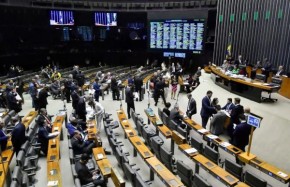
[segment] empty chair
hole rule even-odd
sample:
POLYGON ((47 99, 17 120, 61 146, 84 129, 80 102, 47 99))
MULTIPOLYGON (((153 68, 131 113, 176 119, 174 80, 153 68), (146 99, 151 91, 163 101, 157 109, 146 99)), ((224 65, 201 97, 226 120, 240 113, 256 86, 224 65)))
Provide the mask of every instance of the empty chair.
POLYGON ((187 139, 187 130, 179 126, 177 128, 177 132, 181 134, 181 135, 187 139))
POLYGON ((265 187, 267 186, 267 182, 266 181, 251 173, 247 171, 246 170, 244 177, 244 182, 252 187, 265 187))
POLYGON ((170 129, 173 130, 177 130, 177 125, 178 127, 177 123, 170 119, 168 122, 168 124, 167 124, 170 129))
POLYGON ((192 180, 193 173, 192 169, 181 161, 178 160, 177 163, 177 173, 179 177, 180 177, 182 182, 187 186, 192 186, 192 184, 193 178, 192 180))
POLYGON ((141 176, 137 173, 136 174, 136 178, 135 182, 137 183, 133 184, 134 187, 149 187, 149 186, 151 183, 151 181, 144 181, 141 176))
POLYGON ((33 177, 35 174, 36 168, 37 170, 37 165, 33 164, 33 159, 30 159, 28 156, 26 159, 25 154, 26 153, 22 150, 20 150, 17 156, 16 161, 16 165, 18 166, 27 173, 30 182, 33 182, 33 177))
MULTIPOLYGON (((273 77, 271 82, 270 85, 273 86, 277 86, 277 89, 274 91, 278 91, 278 88, 279 90, 281 83, 282 85, 282 79, 273 77)), ((262 99, 262 102, 274 102, 278 100, 279 99, 275 99, 271 97, 271 95, 272 91, 267 91, 269 95, 269 97, 264 97, 260 98, 262 99)))
POLYGON ((131 184, 135 184, 136 182, 135 183, 136 177, 136 171, 128 164, 130 163, 124 163, 124 175, 125 175, 124 177, 130 181, 133 183, 131 184))
POLYGON ((19 187, 20 185, 20 183, 19 185, 17 181, 12 181, 10 185, 10 187, 19 187))
POLYGON ((124 145, 120 144, 122 142, 117 142, 114 138, 110 138, 109 141, 109 143, 112 149, 114 155, 116 155, 116 148, 118 147, 121 148, 119 147, 124 145))
POLYGON ((26 154, 30 145, 29 142, 30 141, 26 141, 23 145, 22 143, 21 150, 23 150, 26 154))
POLYGON ((151 147, 157 158, 160 159, 160 148, 163 144, 164 142, 161 137, 157 136, 155 136, 151 138, 150 141, 151 147))
POLYGON ((195 174, 193 180, 193 187, 212 187, 212 185, 211 185, 204 179, 198 174, 195 174))
POLYGON ((138 133, 139 136, 143 136, 142 133, 143 127, 144 125, 139 119, 136 124, 137 129, 138 133))
POLYGON ((149 125, 145 125, 144 127, 143 125, 143 129, 142 134, 144 139, 146 143, 146 144, 150 146, 150 138, 154 136, 156 136, 156 134, 155 130, 150 127, 149 125))
POLYGON ((196 137, 192 136, 191 139, 190 143, 191 141, 191 147, 195 148, 198 152, 202 153, 203 149, 203 145, 202 141, 197 139, 196 137))
POLYGON ((164 124, 163 117, 163 112, 159 107, 158 109, 158 113, 159 117, 162 121, 164 124))
POLYGON ((13 171, 12 177, 12 181, 16 181, 17 183, 17 185, 25 187, 27 186, 27 187, 29 186, 29 182, 27 173, 22 172, 20 167, 19 166, 15 166, 14 170, 13 171))
POLYGON ((172 152, 167 150, 165 147, 166 146, 161 146, 160 151, 160 159, 161 161, 171 172, 176 173, 176 167, 175 158, 174 160, 172 152))
POLYGON ((239 179, 240 181, 242 178, 243 169, 242 166, 238 164, 227 159, 225 159, 225 170, 231 174, 235 177, 239 179))
POLYGON ((212 147, 206 146, 205 145, 204 153, 203 153, 205 157, 206 157, 210 160, 216 164, 218 164, 219 160, 219 156, 218 152, 211 148, 212 147))

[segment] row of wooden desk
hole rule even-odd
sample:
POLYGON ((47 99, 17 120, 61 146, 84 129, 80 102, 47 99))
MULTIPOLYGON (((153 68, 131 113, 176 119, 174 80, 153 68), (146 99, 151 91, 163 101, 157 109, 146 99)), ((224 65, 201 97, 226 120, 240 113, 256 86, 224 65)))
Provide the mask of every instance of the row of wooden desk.
POLYGON ((151 122, 154 126, 155 125, 156 129, 163 127, 163 128, 167 128, 171 133, 171 152, 175 153, 174 152, 174 143, 176 143, 181 151, 188 157, 196 163, 196 173, 199 173, 199 166, 201 166, 208 172, 212 174, 216 178, 228 186, 235 186, 243 182, 241 182, 236 178, 205 157, 197 152, 197 151, 192 153, 188 153, 188 150, 192 150, 192 147, 188 144, 186 142, 186 138, 181 136, 177 131, 172 131, 164 124, 161 126, 156 126, 158 120, 159 121, 160 120, 156 114, 152 110, 148 109, 145 109, 145 112, 148 118, 151 122))
MULTIPOLYGON (((7 186, 8 184, 9 186, 11 178, 9 166, 14 155, 13 147, 12 145, 11 138, 7 141, 7 145, 6 148, 1 154, 2 159, 0 163, 0 187, 3 187, 6 181, 7 186)), ((26 129, 27 129, 35 117, 36 117, 37 113, 36 111, 31 111, 22 119, 22 123, 23 123, 26 129)))
MULTIPOLYGON (((288 174, 280 169, 268 163, 261 160, 255 155, 251 154, 251 156, 247 157, 245 152, 244 152, 238 148, 232 145, 227 142, 222 141, 221 139, 217 138, 211 139, 212 135, 209 131, 205 131, 200 124, 198 124, 192 120, 188 118, 184 118, 184 122, 194 130, 200 134, 201 134, 204 140, 212 142, 214 144, 240 160, 241 161, 250 165, 258 169, 269 176, 274 178, 283 183, 288 183, 290 180, 290 174, 288 174)), ((181 114, 183 114, 182 111, 181 114)))
POLYGON ((150 169, 150 180, 154 180, 154 173, 158 174, 157 175, 166 186, 175 187, 177 187, 184 186, 182 182, 163 165, 153 154, 148 147, 144 144, 142 140, 137 134, 128 121, 128 120, 122 108, 121 110, 117 111, 117 114, 121 125, 125 132, 125 133, 130 136, 127 136, 129 140, 132 144, 134 148, 134 155, 135 157, 137 152, 139 153, 141 157, 149 167, 150 169))
POLYGON ((59 135, 49 140, 48 148, 47 161, 47 179, 48 183, 47 186, 56 186, 61 187, 62 185, 62 177, 60 167, 60 161, 61 157, 60 152, 60 144, 61 140, 60 138, 62 130, 62 125, 65 119, 65 115, 61 115, 57 116, 53 123, 52 128, 52 132, 59 132, 59 135))

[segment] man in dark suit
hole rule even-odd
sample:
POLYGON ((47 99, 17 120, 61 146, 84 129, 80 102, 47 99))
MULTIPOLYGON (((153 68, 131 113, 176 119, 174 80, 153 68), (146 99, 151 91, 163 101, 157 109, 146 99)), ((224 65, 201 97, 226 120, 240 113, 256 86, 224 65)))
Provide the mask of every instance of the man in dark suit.
POLYGON ((119 100, 120 94, 119 95, 119 90, 117 81, 115 77, 114 76, 111 80, 111 87, 113 100, 119 100))
POLYGON ((213 92, 211 91, 207 91, 207 92, 206 96, 202 99, 202 106, 200 114, 202 119, 202 127, 205 128, 206 128, 206 127, 208 120, 212 114, 216 112, 216 111, 215 107, 212 107, 211 104, 211 99, 213 92))
POLYGON ((217 113, 213 115, 213 117, 210 122, 210 132, 215 135, 218 135, 223 134, 224 125, 228 117, 227 116, 222 110, 221 112, 221 108, 220 105, 216 105, 217 113))
POLYGON ((78 91, 79 87, 76 85, 72 87, 71 98, 72 96, 72 105, 73 109, 77 110, 78 100, 79 102, 80 97, 78 93, 78 91))
POLYGON ((248 145, 249 141, 249 137, 251 130, 251 126, 246 123, 246 119, 244 114, 242 114, 239 116, 241 123, 237 125, 235 129, 234 128, 232 144, 237 147, 244 151, 245 151, 245 147, 248 145))
POLYGON ((190 94, 187 94, 188 100, 188 102, 186 114, 191 120, 192 115, 196 114, 197 111, 196 106, 196 102, 192 96, 192 94, 188 93, 190 94))
POLYGON ((75 169, 78 175, 78 177, 80 180, 81 185, 85 185, 91 183, 92 183, 96 186, 100 185, 102 186, 106 186, 106 182, 102 176, 101 175, 99 170, 96 171, 92 173, 91 172, 88 168, 86 164, 88 163, 89 157, 87 154, 83 154, 81 157, 80 161, 76 162, 75 167, 75 169))
POLYGON ((232 124, 240 124, 239 116, 242 114, 244 114, 244 108, 241 104, 240 106, 240 98, 235 98, 234 101, 235 106, 231 112, 231 121, 229 126, 228 127, 228 135, 232 138, 233 133, 233 129, 234 125, 232 124))
POLYGON ((51 131, 51 127, 47 124, 46 120, 39 122, 38 139, 38 141, 41 145, 41 151, 45 154, 43 155, 47 155, 49 140, 50 139, 51 139, 57 136, 58 135, 50 135, 51 131))
POLYGON ((138 77, 135 77, 134 83, 135 87, 135 90, 138 94, 139 92, 139 101, 142 101, 143 97, 142 99, 142 89, 143 81, 140 76, 136 76, 138 77))
POLYGON ((129 84, 125 91, 125 101, 127 104, 127 109, 128 119, 132 118, 131 117, 130 114, 130 110, 131 108, 135 111, 134 101, 133 88, 131 84, 129 84))
POLYGON ((231 112, 234 108, 235 106, 232 102, 232 98, 228 98, 227 100, 227 104, 223 107, 222 106, 222 110, 224 110, 228 112, 230 115, 231 113, 231 112))
POLYGON ((95 148, 95 143, 93 142, 88 142, 83 139, 81 134, 78 130, 74 131, 74 135, 71 139, 71 143, 74 154, 77 155, 84 154, 82 153, 92 154, 92 150, 94 146, 95 148))
POLYGON ((4 131, 3 132, 4 123, 2 119, 0 119, 0 137, 1 151, 4 151, 5 150, 7 146, 7 142, 10 137, 10 134, 6 135, 4 131))
POLYGON ((169 108, 171 107, 171 103, 167 102, 165 105, 165 109, 164 107, 163 112, 164 113, 169 117, 170 116, 170 112, 169 108))
POLYGON ((52 122, 51 124, 51 115, 50 117, 47 113, 47 110, 45 108, 41 108, 39 111, 39 115, 37 116, 36 121, 38 124, 44 121, 46 121, 49 126, 51 126, 52 122))
POLYGON ((11 134, 12 138, 11 139, 14 150, 16 152, 16 156, 17 156, 19 151, 20 151, 22 145, 27 139, 25 135, 25 128, 24 124, 20 122, 18 117, 13 117, 12 119, 12 123, 16 125, 15 126, 11 134))
POLYGON ((174 107, 170 112, 170 114, 169 118, 174 121, 177 125, 184 129, 185 127, 186 129, 186 125, 182 123, 183 117, 184 116, 180 115, 179 108, 178 104, 176 103, 174 107))
POLYGON ((72 77, 73 77, 71 73, 67 79, 65 79, 64 84, 64 91, 63 89, 66 99, 67 103, 70 103, 71 100, 70 97, 73 84, 72 80, 73 81, 72 77))
POLYGON ((162 98, 164 103, 166 103, 166 100, 164 95, 165 81, 164 79, 159 80, 161 79, 159 78, 158 77, 156 84, 154 84, 154 94, 155 106, 157 106, 158 100, 161 95, 161 99, 162 98))
POLYGON ((16 89, 13 87, 8 88, 9 91, 7 97, 7 101, 8 107, 10 111, 13 110, 17 113, 21 111, 22 107, 21 109, 21 102, 16 99, 17 93, 16 94, 16 89))
POLYGON ((85 123, 86 121, 86 113, 87 115, 86 108, 86 99, 83 95, 82 97, 80 97, 77 105, 76 112, 77 115, 79 119, 82 119, 85 123))
POLYGON ((40 90, 38 97, 38 105, 39 109, 44 108, 46 109, 47 103, 48 105, 47 98, 49 96, 48 93, 48 87, 45 86, 44 88, 40 90))
POLYGON ((272 66, 273 66, 271 62, 266 58, 264 60, 264 64, 262 69, 262 73, 266 76, 266 79, 265 81, 266 83, 269 76, 269 74, 272 70, 272 66))

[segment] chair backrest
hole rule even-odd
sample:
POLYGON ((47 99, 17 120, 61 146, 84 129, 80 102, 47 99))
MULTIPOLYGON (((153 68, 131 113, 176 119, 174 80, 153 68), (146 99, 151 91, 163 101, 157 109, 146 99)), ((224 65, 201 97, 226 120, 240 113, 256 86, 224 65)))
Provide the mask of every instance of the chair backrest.
POLYGON ((162 120, 165 125, 169 126, 169 120, 170 120, 166 113, 163 113, 163 119, 162 120))
POLYGON ((212 187, 212 185, 211 185, 204 179, 198 174, 195 174, 194 176, 193 183, 193 187, 212 187))
POLYGON ((22 168, 24 165, 25 156, 25 152, 22 150, 21 149, 18 153, 16 160, 17 166, 20 166, 22 168))
POLYGON ((162 121, 164 124, 163 117, 163 112, 159 107, 158 109, 158 113, 159 117, 162 121))
POLYGON ((10 185, 10 187, 19 187, 20 186, 17 181, 12 181, 10 185))
POLYGON ((272 77, 272 83, 280 85, 282 84, 282 79, 278 78, 272 77))
POLYGON ((151 147, 153 150, 158 159, 160 159, 160 150, 161 144, 162 146, 164 142, 163 141, 159 136, 155 136, 150 139, 151 141, 151 147))
POLYGON ((260 81, 265 82, 266 80, 266 76, 263 74, 256 74, 256 75, 255 79, 260 81))
POLYGON ((118 162, 121 167, 122 165, 122 157, 123 155, 120 149, 118 148, 116 148, 116 155, 115 155, 118 162))
POLYGON ((75 164, 71 164, 71 170, 73 178, 75 179, 79 176, 78 175, 75 168, 75 164))
POLYGON ((174 121, 170 119, 169 121, 168 119, 168 124, 167 124, 170 129, 173 130, 177 130, 177 126, 178 126, 174 121))
POLYGON ((177 163, 177 173, 178 175, 181 179, 183 183, 185 183, 186 186, 191 186, 192 184, 192 177, 193 173, 192 169, 181 161, 178 160, 177 163))
POLYGON ((227 159, 225 159, 225 170, 240 180, 241 180, 242 176, 243 170, 242 166, 238 164, 227 159))
POLYGON ((8 115, 6 115, 3 119, 4 125, 7 126, 10 121, 11 117, 8 115))
POLYGON ((149 146, 150 142, 150 138, 157 135, 156 134, 156 133, 154 129, 153 129, 148 125, 144 125, 143 128, 142 135, 145 141, 149 146))
POLYGON ((11 117, 12 117, 16 114, 14 110, 10 110, 12 111, 9 111, 8 115, 11 117))
POLYGON ((179 126, 177 128, 177 132, 181 134, 181 135, 187 139, 187 133, 186 129, 183 128, 179 126))
POLYGON ((197 139, 196 137, 192 136, 191 137, 191 147, 195 148, 198 152, 202 153, 203 149, 203 145, 202 141, 197 139))
POLYGON ((244 180, 246 184, 250 185, 252 187, 265 187, 267 186, 267 182, 264 180, 251 173, 247 171, 246 170, 244 180))
POLYGON ((28 150, 28 148, 30 145, 28 139, 23 145, 22 143, 21 150, 23 150, 26 154, 28 150))
POLYGON ((13 169, 12 180, 16 180, 18 184, 21 184, 22 182, 22 175, 21 168, 19 166, 15 166, 14 171, 13 169))
POLYGON ((134 184, 136 175, 135 171, 133 170, 129 164, 130 163, 124 163, 124 173, 126 178, 134 184))
POLYGON ((208 158, 210 160, 216 164, 218 164, 219 155, 217 151, 216 151, 210 147, 209 146, 205 146, 204 152, 204 156, 208 158))
POLYGON ((136 182, 134 186, 135 187, 149 187, 149 186, 141 177, 137 172, 136 174, 136 181, 134 182, 136 182))
POLYGON ((172 152, 168 151, 165 147, 166 146, 161 146, 160 151, 160 158, 162 163, 171 171, 173 171, 172 164, 173 164, 172 160, 173 154, 172 156, 172 152))
POLYGON ((139 119, 136 124, 137 130, 139 135, 143 136, 142 133, 143 127, 144 125, 139 119))

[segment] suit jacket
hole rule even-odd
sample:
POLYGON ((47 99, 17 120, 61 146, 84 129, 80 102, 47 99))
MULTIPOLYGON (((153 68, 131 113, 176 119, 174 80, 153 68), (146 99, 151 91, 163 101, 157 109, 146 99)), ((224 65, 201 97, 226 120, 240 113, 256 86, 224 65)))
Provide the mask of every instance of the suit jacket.
POLYGON ((206 95, 202 100, 202 106, 201 111, 200 113, 201 117, 209 117, 214 113, 216 112, 215 108, 211 106, 211 103, 208 97, 206 95))
POLYGON ((236 127, 233 133, 233 145, 237 146, 239 148, 244 149, 245 146, 248 145, 249 141, 249 137, 251 130, 251 126, 249 125, 245 122, 243 122, 236 126, 236 127))
POLYGON ((42 89, 39 93, 38 98, 38 102, 39 108, 46 108, 47 103, 48 104, 47 100, 48 94, 46 90, 44 89, 42 89))
POLYGON ((224 112, 220 111, 215 114, 210 122, 210 132, 215 135, 219 135, 223 133, 223 128, 227 118, 227 116, 224 112))
POLYGON ((228 111, 228 112, 233 110, 235 106, 233 103, 228 103, 223 107, 222 108, 222 109, 228 111))
POLYGON ((46 155, 48 148, 49 139, 53 137, 49 137, 49 134, 51 131, 52 130, 47 127, 45 127, 41 125, 39 128, 38 135, 38 142, 41 143, 41 150, 43 150, 43 151, 46 155))
POLYGON ((134 81, 135 86, 136 90, 137 91, 141 90, 143 84, 143 80, 139 77, 137 77, 134 81))
POLYGON ((83 97, 80 97, 77 105, 76 113, 79 115, 87 114, 86 109, 86 103, 83 97))
POLYGON ((192 114, 196 114, 197 109, 196 108, 196 101, 192 98, 188 101, 187 112, 188 114, 189 112, 192 116, 192 114))
POLYGON ((164 108, 163 110, 163 114, 164 112, 169 118, 170 114, 170 110, 166 108, 164 108))
POLYGON ((170 111, 170 115, 169 118, 175 122, 179 124, 182 122, 180 121, 184 118, 180 115, 179 111, 178 111, 174 108, 170 111))
POLYGON ((19 104, 17 102, 16 97, 16 93, 15 93, 11 91, 10 91, 7 96, 8 106, 9 110, 15 110, 15 111, 17 114, 20 110, 19 104))
POLYGON ((131 88, 129 87, 127 87, 125 91, 125 97, 126 95, 125 102, 128 104, 134 104, 134 96, 131 88))
POLYGON ((241 123, 240 122, 239 119, 239 115, 243 114, 244 112, 244 107, 241 105, 236 105, 231 112, 231 122, 237 124, 241 123))
POLYGON ((73 151, 75 155, 83 154, 85 152, 83 151, 86 146, 86 145, 85 141, 81 140, 79 140, 73 137, 72 139, 71 137, 71 143, 73 151))
POLYGON ((51 124, 51 120, 50 117, 42 115, 43 114, 39 114, 36 120, 37 120, 37 123, 40 123, 44 121, 47 121, 48 124, 51 124))
POLYGON ((78 162, 76 162, 75 167, 75 169, 77 173, 80 180, 81 185, 83 185, 93 182, 92 175, 88 168, 85 164, 78 162))
POLYGON ((72 99, 72 106, 76 111, 78 103, 80 97, 76 91, 74 91, 76 90, 72 91, 71 95, 72 99))
POLYGON ((0 130, 0 138, 1 150, 4 151, 6 149, 7 143, 8 138, 3 131, 4 130, 0 130))
POLYGON ((27 139, 25 135, 25 128, 24 123, 23 125, 20 121, 14 128, 12 132, 11 137, 12 144, 15 149, 20 149, 23 143, 25 143, 26 139, 27 139))

